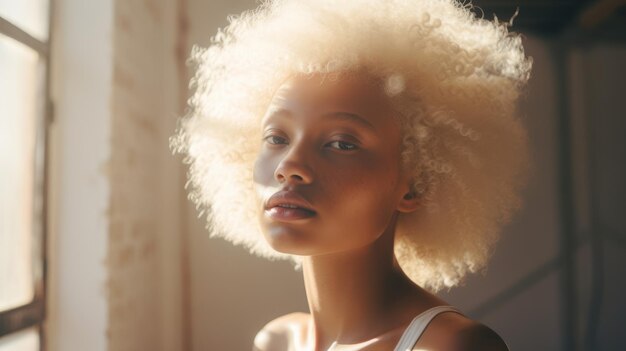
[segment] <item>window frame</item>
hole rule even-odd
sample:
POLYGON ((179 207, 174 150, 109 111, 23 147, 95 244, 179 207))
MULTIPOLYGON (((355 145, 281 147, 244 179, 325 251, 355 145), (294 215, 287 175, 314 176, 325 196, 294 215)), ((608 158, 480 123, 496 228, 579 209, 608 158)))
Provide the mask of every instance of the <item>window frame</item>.
POLYGON ((46 314, 46 307, 48 260, 47 254, 48 224, 48 183, 49 139, 50 127, 53 121, 53 105, 50 94, 50 86, 51 68, 50 59, 51 43, 53 35, 52 26, 55 0, 49 0, 48 11, 48 37, 46 41, 38 39, 0 15, 0 34, 16 41, 32 49, 38 53, 45 70, 43 86, 43 99, 40 112, 36 117, 35 153, 34 158, 35 162, 33 210, 32 214, 34 243, 40 244, 32 249, 33 255, 39 255, 39 262, 41 262, 41 277, 34 284, 34 295, 32 301, 26 304, 0 312, 0 338, 29 328, 36 327, 39 335, 39 350, 45 350, 44 325, 46 314))

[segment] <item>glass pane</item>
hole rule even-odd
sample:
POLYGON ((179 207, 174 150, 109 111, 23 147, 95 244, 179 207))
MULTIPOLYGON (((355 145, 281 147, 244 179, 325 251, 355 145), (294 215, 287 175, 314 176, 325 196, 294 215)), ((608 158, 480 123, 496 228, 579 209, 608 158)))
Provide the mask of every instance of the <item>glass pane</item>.
POLYGON ((0 0, 0 16, 14 24, 30 34, 34 37, 43 41, 48 40, 49 4, 49 0, 0 0))
POLYGON ((34 293, 33 274, 39 271, 39 267, 33 267, 33 249, 37 243, 34 240, 34 212, 35 180, 35 148, 37 125, 42 112, 43 101, 43 67, 36 52, 5 36, 0 35, 0 101, 0 312, 32 301, 34 293))
POLYGON ((36 328, 26 329, 26 330, 17 332, 0 338, 0 351, 39 351, 39 335, 36 328))

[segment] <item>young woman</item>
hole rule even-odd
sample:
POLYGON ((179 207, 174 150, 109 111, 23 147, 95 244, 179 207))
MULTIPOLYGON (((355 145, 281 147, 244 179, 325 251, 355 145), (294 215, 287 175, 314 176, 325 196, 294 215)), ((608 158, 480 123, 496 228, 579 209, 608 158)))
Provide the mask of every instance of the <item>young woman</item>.
POLYGON ((451 0, 291 0, 265 2, 257 9, 232 18, 229 26, 217 33, 210 48, 193 50, 197 66, 190 112, 182 121, 172 143, 190 165, 191 198, 207 213, 209 231, 264 257, 291 259, 303 272, 310 314, 294 313, 270 321, 254 339, 254 350, 507 350, 505 342, 491 329, 473 320, 433 294, 441 288, 458 285, 466 274, 484 267, 501 228, 520 205, 519 194, 527 179, 529 161, 526 132, 516 115, 515 103, 530 72, 531 60, 525 57, 519 37, 508 33, 507 25, 477 19, 468 7, 451 0))

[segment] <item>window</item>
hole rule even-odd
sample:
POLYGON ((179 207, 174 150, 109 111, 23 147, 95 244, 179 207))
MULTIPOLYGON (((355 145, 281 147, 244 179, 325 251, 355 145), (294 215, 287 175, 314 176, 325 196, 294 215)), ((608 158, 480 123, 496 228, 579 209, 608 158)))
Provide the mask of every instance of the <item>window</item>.
POLYGON ((46 145, 51 112, 48 90, 49 80, 50 0, 0 0, 0 351, 30 351, 43 349, 42 326, 45 313, 46 165, 46 145))

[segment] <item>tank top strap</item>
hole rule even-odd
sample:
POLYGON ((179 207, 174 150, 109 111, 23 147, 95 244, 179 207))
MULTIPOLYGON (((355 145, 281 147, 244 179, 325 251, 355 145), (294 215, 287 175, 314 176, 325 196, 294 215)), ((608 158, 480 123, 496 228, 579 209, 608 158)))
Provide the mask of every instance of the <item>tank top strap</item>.
POLYGON ((402 335, 394 351, 411 351, 432 319, 441 313, 450 311, 462 314, 459 310, 452 306, 436 306, 421 313, 413 319, 402 335))

